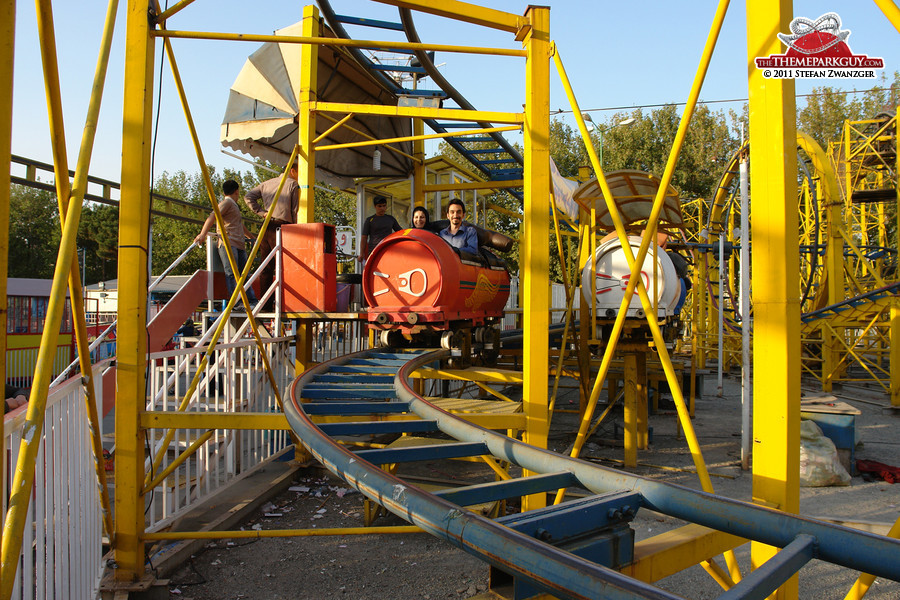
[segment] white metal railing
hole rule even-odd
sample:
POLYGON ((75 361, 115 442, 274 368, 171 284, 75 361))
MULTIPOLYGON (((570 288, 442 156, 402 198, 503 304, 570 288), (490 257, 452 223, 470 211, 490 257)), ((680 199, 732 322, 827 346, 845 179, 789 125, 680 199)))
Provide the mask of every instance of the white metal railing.
MULTIPOLYGON (((274 455, 291 443, 288 431, 217 430, 191 456, 174 470, 147 496, 146 527, 149 532, 161 529, 222 487, 274 455)), ((198 388, 187 410, 195 412, 279 412, 278 404, 264 369, 261 356, 253 339, 241 339, 218 344, 206 367, 201 373, 198 388)), ((188 349, 153 353, 149 360, 149 410, 160 411, 176 410, 209 347, 201 346, 188 349)), ((294 351, 291 336, 265 340, 265 347, 279 390, 284 391, 292 380, 294 351)), ((157 472, 164 470, 187 448, 203 434, 206 430, 177 430, 167 448, 157 472)), ((148 430, 148 443, 154 456, 164 440, 166 431, 148 430)))
MULTIPOLYGON (((30 387, 38 353, 38 347, 31 348, 7 349, 6 356, 6 371, 7 377, 6 382, 16 387, 23 388, 30 387)), ((64 370, 69 362, 74 349, 68 344, 57 346, 57 348, 53 364, 53 372, 54 376, 64 370)))
MULTIPOLYGON (((81 377, 74 377, 50 390, 46 406, 41 440, 35 467, 35 486, 29 506, 12 597, 16 599, 88 599, 98 597, 102 571, 102 520, 81 377)), ((4 432, 4 452, 7 465, 14 466, 18 459, 25 421, 25 410, 6 417, 4 432)), ((108 360, 94 366, 92 379, 97 397, 102 397, 102 372, 110 365, 108 360)), ((10 487, 14 473, 7 469, 7 491, 10 487)), ((3 511, 7 510, 8 499, 3 497, 3 511)))
POLYGON ((313 333, 312 358, 313 362, 323 362, 348 353, 357 352, 368 348, 368 327, 364 321, 324 321, 314 322, 310 324, 313 333))

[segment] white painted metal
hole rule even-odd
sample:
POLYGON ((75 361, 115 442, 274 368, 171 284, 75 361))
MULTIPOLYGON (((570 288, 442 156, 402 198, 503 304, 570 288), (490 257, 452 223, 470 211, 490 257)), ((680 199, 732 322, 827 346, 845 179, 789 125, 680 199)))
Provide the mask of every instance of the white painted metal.
POLYGON ((751 404, 752 400, 751 383, 751 362, 750 343, 751 327, 750 304, 750 238, 749 215, 749 177, 747 160, 744 156, 740 163, 741 220, 740 278, 740 305, 742 344, 742 382, 741 401, 742 408, 741 449, 741 466, 743 470, 749 470, 750 466, 751 441, 751 404))
MULTIPOLYGON (((73 378, 51 389, 47 402, 44 425, 35 468, 35 487, 27 516, 17 574, 12 599, 89 599, 97 597, 101 573, 102 545, 102 527, 96 486, 89 483, 95 476, 81 378, 73 378)), ((10 451, 11 464, 15 464, 19 453, 25 416, 22 412, 7 419, 4 427, 5 445, 10 451)), ((106 362, 95 365, 92 380, 100 397, 100 375, 107 366, 106 362)), ((7 486, 12 477, 7 472, 7 486)), ((6 510, 6 498, 2 503, 6 510)))
MULTIPOLYGON (((148 498, 147 530, 154 531, 166 526, 214 492, 274 455, 290 442, 285 431, 218 431, 198 450, 163 481, 148 498)), ((198 388, 187 410, 206 412, 277 412, 278 408, 254 340, 245 338, 243 326, 229 332, 229 338, 237 341, 219 344, 201 375, 198 388)), ((174 411, 209 347, 202 345, 193 348, 155 353, 149 359, 153 398, 150 410, 174 411)), ((291 336, 264 340, 279 389, 285 389, 293 377, 293 349, 291 336)), ((159 469, 164 469, 204 432, 196 430, 179 430, 173 439, 159 469)), ((150 448, 158 448, 166 433, 160 430, 149 430, 150 448)))

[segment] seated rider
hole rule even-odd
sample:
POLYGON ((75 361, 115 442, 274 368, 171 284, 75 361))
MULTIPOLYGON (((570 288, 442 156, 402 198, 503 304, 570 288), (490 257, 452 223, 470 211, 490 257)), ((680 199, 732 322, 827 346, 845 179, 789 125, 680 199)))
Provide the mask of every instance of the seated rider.
POLYGON ((450 222, 449 226, 439 231, 438 235, 453 247, 477 256, 479 251, 477 231, 473 227, 468 225, 463 222, 466 212, 464 203, 458 198, 453 197, 449 200, 447 211, 447 217, 450 222))
POLYGON ((426 230, 430 231, 431 229, 430 217, 427 209, 422 206, 416 206, 413 211, 412 224, 413 228, 426 230))

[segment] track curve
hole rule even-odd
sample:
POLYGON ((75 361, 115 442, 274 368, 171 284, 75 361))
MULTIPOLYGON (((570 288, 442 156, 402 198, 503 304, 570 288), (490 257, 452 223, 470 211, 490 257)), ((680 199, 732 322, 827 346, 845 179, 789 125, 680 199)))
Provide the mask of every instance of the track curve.
POLYGON ((537 538, 558 541, 541 526, 560 516, 603 531, 602 536, 627 524, 642 507, 784 549, 765 565, 722 596, 728 598, 765 596, 812 558, 900 581, 900 541, 632 475, 541 449, 473 424, 434 405, 415 393, 409 379, 415 370, 448 356, 445 351, 398 351, 379 349, 344 356, 314 367, 296 379, 286 392, 284 406, 289 423, 305 447, 326 467, 369 498, 409 522, 508 573, 522 583, 562 598, 674 598, 678 597, 537 538), (410 461, 485 455, 523 467, 537 475, 430 493, 381 469, 378 465, 410 461), (577 501, 491 520, 464 508, 485 501, 548 492, 567 487, 583 487, 595 495, 577 501), (456 440, 451 443, 405 448, 389 448, 352 452, 333 436, 375 432, 441 432, 456 440), (403 415, 407 421, 364 420, 316 425, 313 415, 356 415, 360 417, 403 415), (579 512, 566 517, 563 511, 574 508, 579 512))

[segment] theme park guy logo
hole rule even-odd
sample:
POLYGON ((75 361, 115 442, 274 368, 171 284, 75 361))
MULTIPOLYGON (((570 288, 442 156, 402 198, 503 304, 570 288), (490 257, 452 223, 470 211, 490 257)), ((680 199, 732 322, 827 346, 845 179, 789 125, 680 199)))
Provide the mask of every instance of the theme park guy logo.
POLYGON ((842 30, 840 17, 835 13, 826 13, 814 21, 803 17, 797 17, 790 24, 791 34, 778 33, 778 38, 788 46, 786 54, 775 54, 755 59, 757 68, 762 70, 764 78, 781 79, 804 78, 851 79, 872 79, 876 77, 876 69, 884 68, 883 59, 870 57, 864 54, 853 54, 846 41, 850 34, 850 30, 842 30))

